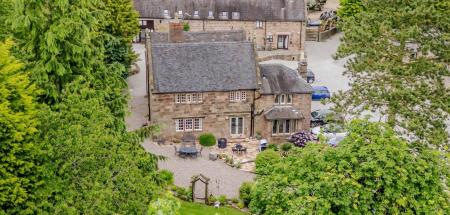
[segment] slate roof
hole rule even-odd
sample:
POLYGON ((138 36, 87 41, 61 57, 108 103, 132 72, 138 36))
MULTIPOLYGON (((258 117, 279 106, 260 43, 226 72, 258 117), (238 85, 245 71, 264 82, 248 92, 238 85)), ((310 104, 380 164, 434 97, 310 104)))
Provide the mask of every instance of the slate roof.
POLYGON ((304 21, 306 12, 305 3, 303 0, 134 0, 134 6, 142 18, 151 18, 164 19, 164 10, 169 10, 169 14, 173 18, 175 12, 182 10, 184 14, 188 13, 191 17, 194 15, 194 11, 199 11, 200 19, 207 19, 209 11, 214 11, 214 18, 218 20, 220 12, 228 12, 230 20, 233 12, 240 12, 240 20, 249 20, 253 21, 258 20, 277 21, 304 21))
POLYGON ((261 81, 262 85, 261 90, 261 94, 297 94, 312 93, 312 87, 302 78, 300 76, 297 71, 289 68, 281 64, 259 64, 260 71, 261 75, 261 81))
POLYGON ((300 110, 297 109, 291 106, 274 106, 263 114, 265 115, 265 116, 267 120, 286 119, 302 119, 304 118, 303 115, 300 110))
POLYGON ((161 43, 152 45, 152 58, 154 85, 155 93, 197 92, 229 91, 238 90, 246 90, 257 89, 256 65, 253 49, 253 45, 249 42, 209 42, 207 43, 161 43))

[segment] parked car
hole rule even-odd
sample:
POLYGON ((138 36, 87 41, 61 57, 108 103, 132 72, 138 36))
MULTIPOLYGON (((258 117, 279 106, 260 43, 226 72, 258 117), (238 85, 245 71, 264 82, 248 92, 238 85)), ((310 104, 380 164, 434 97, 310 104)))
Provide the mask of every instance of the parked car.
POLYGON ((347 133, 343 127, 343 126, 334 123, 330 123, 323 126, 318 126, 311 129, 311 133, 316 136, 322 135, 327 138, 327 141, 331 141, 331 140, 335 141, 339 140, 339 143, 347 134, 347 133))
POLYGON ((313 87, 312 99, 313 101, 317 101, 323 99, 330 98, 331 95, 330 92, 326 86, 313 86, 312 89, 313 87))
POLYGON ((313 83, 315 80, 315 75, 312 71, 311 69, 307 69, 307 83, 313 83))
POLYGON ((332 110, 328 109, 320 109, 312 112, 311 113, 311 120, 310 122, 312 127, 319 126, 326 124, 334 114, 334 113, 332 110))

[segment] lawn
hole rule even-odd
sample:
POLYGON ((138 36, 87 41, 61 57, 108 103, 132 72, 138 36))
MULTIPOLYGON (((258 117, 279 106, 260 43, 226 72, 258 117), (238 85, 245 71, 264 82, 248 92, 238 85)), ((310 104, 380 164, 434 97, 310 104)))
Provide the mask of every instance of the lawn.
POLYGON ((205 204, 186 202, 182 201, 181 203, 180 214, 183 215, 216 215, 214 214, 223 215, 247 215, 247 214, 233 208, 227 207, 221 207, 217 209, 211 206, 203 205, 205 204))

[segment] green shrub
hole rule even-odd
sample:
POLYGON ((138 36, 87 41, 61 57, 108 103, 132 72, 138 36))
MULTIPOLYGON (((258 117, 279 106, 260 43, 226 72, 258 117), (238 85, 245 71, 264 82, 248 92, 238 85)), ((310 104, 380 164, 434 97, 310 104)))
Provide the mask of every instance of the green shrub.
POLYGON ((221 195, 217 197, 217 199, 220 203, 222 205, 227 205, 228 201, 227 203, 227 197, 225 195, 221 195))
POLYGON ((245 206, 244 202, 240 201, 237 203, 237 207, 241 209, 243 209, 245 206))
POLYGON ((271 173, 274 164, 275 164, 279 161, 281 157, 279 153, 274 151, 275 150, 268 149, 258 154, 255 161, 256 169, 256 173, 258 174, 265 175, 271 173))
POLYGON ((212 146, 216 144, 216 139, 213 134, 209 133, 205 133, 205 134, 200 135, 199 139, 199 143, 203 146, 208 147, 212 146))
POLYGON ((278 146, 275 144, 269 144, 267 148, 268 149, 270 149, 274 151, 278 151, 278 146))
POLYGON ((158 172, 160 177, 163 182, 163 184, 167 185, 171 185, 175 182, 174 181, 173 173, 167 170, 161 170, 158 172))
POLYGON ((232 203, 237 204, 239 201, 239 199, 237 198, 232 198, 231 201, 232 203))
POLYGON ((183 24, 183 30, 187 32, 188 30, 189 32, 190 28, 189 22, 188 24, 187 22, 183 24))
POLYGON ((242 201, 244 205, 244 206, 248 206, 251 200, 251 195, 252 189, 254 185, 254 183, 252 182, 244 182, 241 186, 239 190, 239 196, 242 201))
POLYGON ((174 193, 174 195, 182 200, 187 201, 192 201, 192 193, 190 188, 186 188, 174 186, 172 189, 174 193))
POLYGON ((280 148, 282 150, 280 151, 286 152, 290 151, 293 147, 293 144, 291 143, 283 143, 280 148))

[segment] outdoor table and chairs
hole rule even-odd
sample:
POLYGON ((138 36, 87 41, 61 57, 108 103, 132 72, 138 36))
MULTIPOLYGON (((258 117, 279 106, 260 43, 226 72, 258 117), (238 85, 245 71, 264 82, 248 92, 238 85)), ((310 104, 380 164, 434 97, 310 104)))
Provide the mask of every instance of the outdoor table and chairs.
POLYGON ((245 152, 247 152, 247 148, 243 146, 240 144, 236 144, 236 145, 232 147, 232 152, 235 153, 235 152, 239 154, 241 154, 243 152, 247 153, 245 152))

